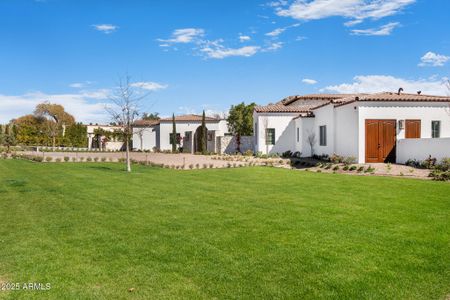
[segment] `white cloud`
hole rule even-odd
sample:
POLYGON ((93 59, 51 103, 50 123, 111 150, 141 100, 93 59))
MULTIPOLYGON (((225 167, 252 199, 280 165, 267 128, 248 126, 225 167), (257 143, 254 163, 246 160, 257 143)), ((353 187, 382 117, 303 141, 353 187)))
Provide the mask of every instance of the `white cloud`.
POLYGON ((158 39, 158 41, 163 42, 165 43, 164 46, 168 43, 190 43, 195 41, 195 40, 204 36, 204 30, 199 28, 185 28, 181 29, 176 29, 172 34, 170 39, 158 39))
POLYGON ((89 81, 85 81, 83 82, 77 82, 69 84, 69 87, 74 88, 75 88, 79 89, 84 88, 92 84, 94 82, 89 81))
POLYGON ((278 28, 274 30, 265 34, 267 36, 269 36, 274 37, 279 35, 285 31, 287 29, 285 28, 278 28))
POLYGON ((208 42, 199 50, 209 58, 220 59, 233 56, 238 56, 249 57, 254 55, 260 50, 260 46, 246 46, 238 48, 228 48, 222 45, 222 40, 218 40, 216 41, 208 42))
POLYGON ((85 87, 85 84, 83 83, 73 83, 68 85, 70 86, 68 87, 77 88, 81 88, 85 87))
POLYGON ((363 20, 357 19, 358 20, 353 20, 345 22, 344 25, 348 27, 349 27, 359 24, 363 22, 363 20))
POLYGON ((297 23, 292 25, 280 28, 277 28, 272 31, 265 34, 266 36, 275 37, 276 37, 284 32, 288 29, 290 28, 297 27, 301 24, 297 23))
POLYGON ((37 104, 47 101, 63 105, 65 107, 66 111, 75 116, 76 120, 86 123, 93 122, 106 122, 110 119, 105 111, 109 90, 95 90, 93 91, 84 91, 79 93, 67 94, 48 94, 41 92, 33 92, 20 95, 0 95, 0 123, 4 123, 14 118, 33 113, 34 110, 37 104))
POLYGON ((139 88, 146 90, 153 91, 162 90, 160 89, 165 89, 169 86, 166 84, 162 84, 154 82, 134 82, 136 83, 132 83, 131 86, 139 88))
POLYGON ((243 42, 251 40, 251 37, 249 36, 244 35, 240 35, 239 38, 240 42, 243 42))
POLYGON ((306 79, 302 79, 302 82, 306 84, 313 85, 317 83, 317 81, 313 79, 304 78, 306 79))
POLYGON ((282 47, 284 43, 282 42, 276 42, 271 44, 267 47, 263 49, 264 52, 271 51, 275 51, 282 48, 282 47))
POLYGON ((400 23, 396 22, 392 22, 378 28, 360 29, 356 29, 350 31, 354 35, 377 36, 386 36, 391 34, 394 29, 400 25, 400 23))
POLYGON ((421 61, 419 64, 419 66, 435 66, 433 67, 440 66, 444 66, 444 65, 450 58, 450 57, 445 55, 437 54, 433 52, 427 52, 426 54, 421 57, 421 61))
POLYGON ((288 2, 287 0, 280 0, 276 1, 272 1, 266 4, 267 6, 272 7, 276 7, 285 6, 289 3, 288 2))
POLYGON ((116 31, 119 27, 115 25, 109 24, 101 24, 97 25, 92 25, 95 29, 106 34, 112 33, 112 32, 116 31))
POLYGON ((365 93, 390 92, 397 92, 400 87, 403 87, 405 93, 415 93, 422 90, 422 94, 439 95, 447 95, 448 91, 444 82, 446 78, 439 79, 433 78, 413 80, 394 77, 395 76, 379 75, 368 75, 364 76, 355 76, 352 83, 343 83, 341 84, 328 86, 321 90, 322 91, 341 93, 365 93))
MULTIPOLYGON (((331 17, 339 16, 350 19, 354 21, 368 19, 379 19, 397 14, 407 6, 413 4, 416 0, 311 0, 295 0, 289 7, 285 8, 276 7, 276 13, 280 16, 289 17, 300 20, 316 20, 331 17)), ((348 27, 353 24, 348 22, 347 22, 348 27)))
MULTIPOLYGON (((244 57, 250 57, 260 52, 274 51, 281 48, 283 44, 282 42, 272 43, 264 46, 254 45, 250 45, 239 47, 234 46, 232 47, 225 45, 225 41, 223 39, 209 40, 204 37, 204 29, 187 28, 189 29, 178 29, 174 31, 171 39, 158 39, 158 41, 164 43, 159 45, 165 48, 165 52, 170 48, 172 51, 177 49, 173 47, 175 43, 181 43, 189 45, 192 49, 194 55, 202 56, 206 58, 219 59, 223 59, 229 57, 235 57, 239 56, 244 57)), ((250 36, 239 34, 239 42, 246 42, 251 40, 250 36)), ((294 24, 284 28, 296 27, 300 25, 299 24, 294 24)))

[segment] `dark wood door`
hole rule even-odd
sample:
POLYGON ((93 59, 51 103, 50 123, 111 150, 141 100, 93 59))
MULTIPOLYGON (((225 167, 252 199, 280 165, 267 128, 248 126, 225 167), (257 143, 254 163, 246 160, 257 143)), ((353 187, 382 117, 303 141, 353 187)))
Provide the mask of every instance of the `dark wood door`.
POLYGON ((396 120, 366 120, 365 124, 366 134, 366 163, 387 162, 395 162, 396 131, 396 120))
POLYGON ((421 120, 405 120, 405 138, 420 138, 421 136, 421 120))

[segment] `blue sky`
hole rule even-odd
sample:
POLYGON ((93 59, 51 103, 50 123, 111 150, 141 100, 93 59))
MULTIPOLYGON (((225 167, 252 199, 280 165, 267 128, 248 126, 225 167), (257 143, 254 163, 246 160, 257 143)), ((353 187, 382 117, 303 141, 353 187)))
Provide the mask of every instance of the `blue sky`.
POLYGON ((85 122, 104 122, 108 120, 103 108, 119 77, 128 74, 151 94, 142 105, 143 111, 156 111, 165 116, 173 114, 200 113, 204 108, 209 113, 224 112, 232 105, 242 101, 263 104, 277 101, 289 95, 324 92, 371 92, 397 90, 401 85, 407 93, 421 90, 425 93, 447 94, 443 81, 450 76, 450 0, 339 0, 205 1, 171 1, 1 0, 0 11, 0 123, 30 112, 38 102, 49 101, 63 104, 79 120, 85 122))

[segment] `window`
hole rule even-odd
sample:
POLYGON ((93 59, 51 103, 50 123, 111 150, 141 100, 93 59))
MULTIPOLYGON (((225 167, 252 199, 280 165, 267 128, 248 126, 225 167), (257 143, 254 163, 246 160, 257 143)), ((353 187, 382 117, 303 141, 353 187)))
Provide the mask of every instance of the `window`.
POLYGON ((297 128, 297 142, 299 142, 300 137, 299 128, 297 128))
POLYGON ((320 126, 319 129, 320 137, 320 141, 319 145, 322 146, 326 146, 327 142, 326 131, 326 126, 324 125, 325 126, 320 126))
POLYGON ((275 129, 273 128, 267 128, 266 131, 266 145, 274 145, 275 143, 275 129))
MULTIPOLYGON (((175 142, 176 144, 180 144, 181 138, 181 137, 180 133, 178 133, 176 134, 176 138, 175 142)), ((173 144, 173 133, 171 133, 170 132, 169 137, 170 144, 173 144)))
POLYGON ((432 131, 432 138, 439 138, 440 136, 440 125, 441 121, 432 121, 431 125, 432 131))

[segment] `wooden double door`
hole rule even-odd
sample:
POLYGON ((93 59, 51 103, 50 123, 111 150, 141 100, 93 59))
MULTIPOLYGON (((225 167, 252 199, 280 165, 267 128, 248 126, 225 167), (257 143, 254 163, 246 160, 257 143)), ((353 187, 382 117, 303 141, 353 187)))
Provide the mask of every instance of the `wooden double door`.
POLYGON ((366 163, 391 162, 395 162, 396 142, 396 120, 376 119, 370 119, 365 121, 365 159, 366 163))

